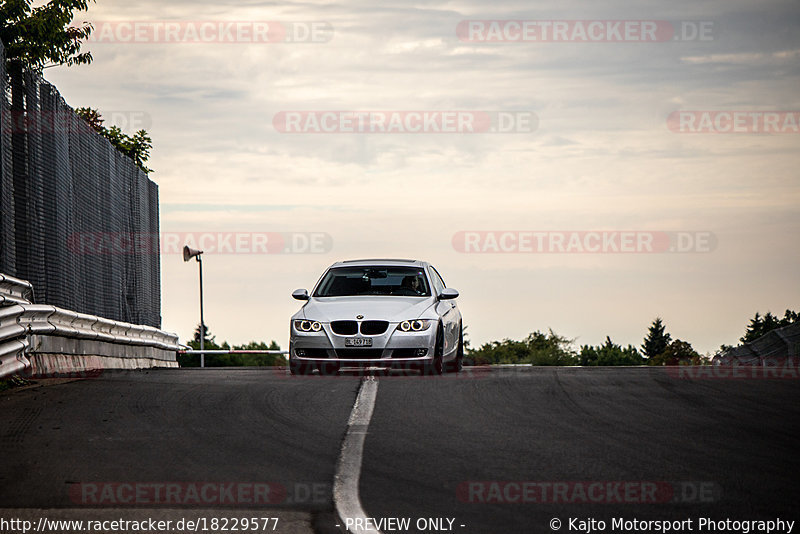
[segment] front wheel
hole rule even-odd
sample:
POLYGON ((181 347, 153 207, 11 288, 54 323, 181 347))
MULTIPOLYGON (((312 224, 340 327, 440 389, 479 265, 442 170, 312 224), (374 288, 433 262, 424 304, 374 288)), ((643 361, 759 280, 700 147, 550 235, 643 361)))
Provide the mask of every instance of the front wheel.
POLYGON ((463 331, 460 331, 458 346, 455 360, 452 362, 450 362, 450 370, 451 370, 457 373, 463 370, 463 365, 464 350, 463 343, 463 331))
POLYGON ((439 323, 437 330, 436 342, 435 343, 433 361, 426 365, 424 369, 424 374, 433 375, 441 375, 446 373, 446 365, 443 360, 444 346, 443 329, 443 325, 439 323))

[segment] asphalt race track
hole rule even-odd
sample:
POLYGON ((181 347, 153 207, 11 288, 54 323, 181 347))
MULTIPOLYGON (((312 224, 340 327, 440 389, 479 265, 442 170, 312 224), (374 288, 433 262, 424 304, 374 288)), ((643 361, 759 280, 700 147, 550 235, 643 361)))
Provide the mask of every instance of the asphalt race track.
MULTIPOLYGON (((383 522, 385 532, 430 531, 484 533, 564 532, 588 519, 604 520, 609 533, 613 518, 632 520, 693 520, 695 532, 700 518, 720 520, 799 519, 800 425, 800 380, 795 378, 688 377, 666 368, 516 368, 487 368, 444 377, 378 376, 372 419, 366 427, 358 498, 368 518, 408 518, 409 529, 396 528, 400 523, 383 522)), ((0 393, 0 518, 27 510, 32 517, 54 508, 71 517, 131 510, 151 514, 160 509, 189 513, 207 509, 220 516, 249 509, 280 518, 276 532, 337 532, 332 490, 339 454, 362 377, 290 377, 284 370, 250 369, 189 369, 106 372, 94 378, 29 387, 0 393), (246 485, 246 492, 219 506, 202 506, 190 499, 180 504, 155 502, 151 495, 131 502, 97 499, 105 487, 170 484, 189 486, 210 483, 246 485), (251 484, 266 483, 271 491, 268 503, 254 499, 251 484)))

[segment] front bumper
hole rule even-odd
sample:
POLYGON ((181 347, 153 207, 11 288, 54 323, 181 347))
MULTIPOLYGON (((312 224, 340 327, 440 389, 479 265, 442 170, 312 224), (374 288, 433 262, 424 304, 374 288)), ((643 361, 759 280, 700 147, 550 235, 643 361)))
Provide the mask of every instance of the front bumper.
POLYGON ((396 330, 397 324, 391 323, 384 334, 370 336, 358 335, 341 335, 334 333, 329 324, 323 324, 321 332, 311 333, 298 332, 292 324, 290 328, 290 361, 300 364, 316 365, 323 364, 338 364, 342 366, 393 366, 425 364, 433 360, 436 332, 436 325, 431 326, 428 330, 417 332, 400 332, 396 330), (344 345, 347 338, 371 338, 373 344, 369 347, 351 347, 344 345))

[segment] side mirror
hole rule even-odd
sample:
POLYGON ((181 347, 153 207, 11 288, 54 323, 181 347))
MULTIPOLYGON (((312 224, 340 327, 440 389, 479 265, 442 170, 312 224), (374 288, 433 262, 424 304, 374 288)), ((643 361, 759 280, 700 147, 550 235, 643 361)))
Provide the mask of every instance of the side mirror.
POLYGON ((452 288, 444 288, 439 296, 439 299, 444 300, 457 298, 459 296, 459 292, 452 288))
POLYGON ((292 297, 297 300, 301 300, 306 301, 310 298, 306 289, 296 289, 296 290, 292 292, 292 297))

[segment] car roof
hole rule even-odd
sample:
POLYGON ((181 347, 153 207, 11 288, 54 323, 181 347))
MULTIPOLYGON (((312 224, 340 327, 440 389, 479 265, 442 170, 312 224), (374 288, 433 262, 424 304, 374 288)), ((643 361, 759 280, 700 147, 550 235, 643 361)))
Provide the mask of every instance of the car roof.
POLYGON ((410 259, 387 259, 364 259, 346 260, 334 263, 330 268, 333 268, 349 266, 368 266, 372 265, 387 266, 394 265, 416 267, 423 267, 427 265, 427 262, 410 259))

